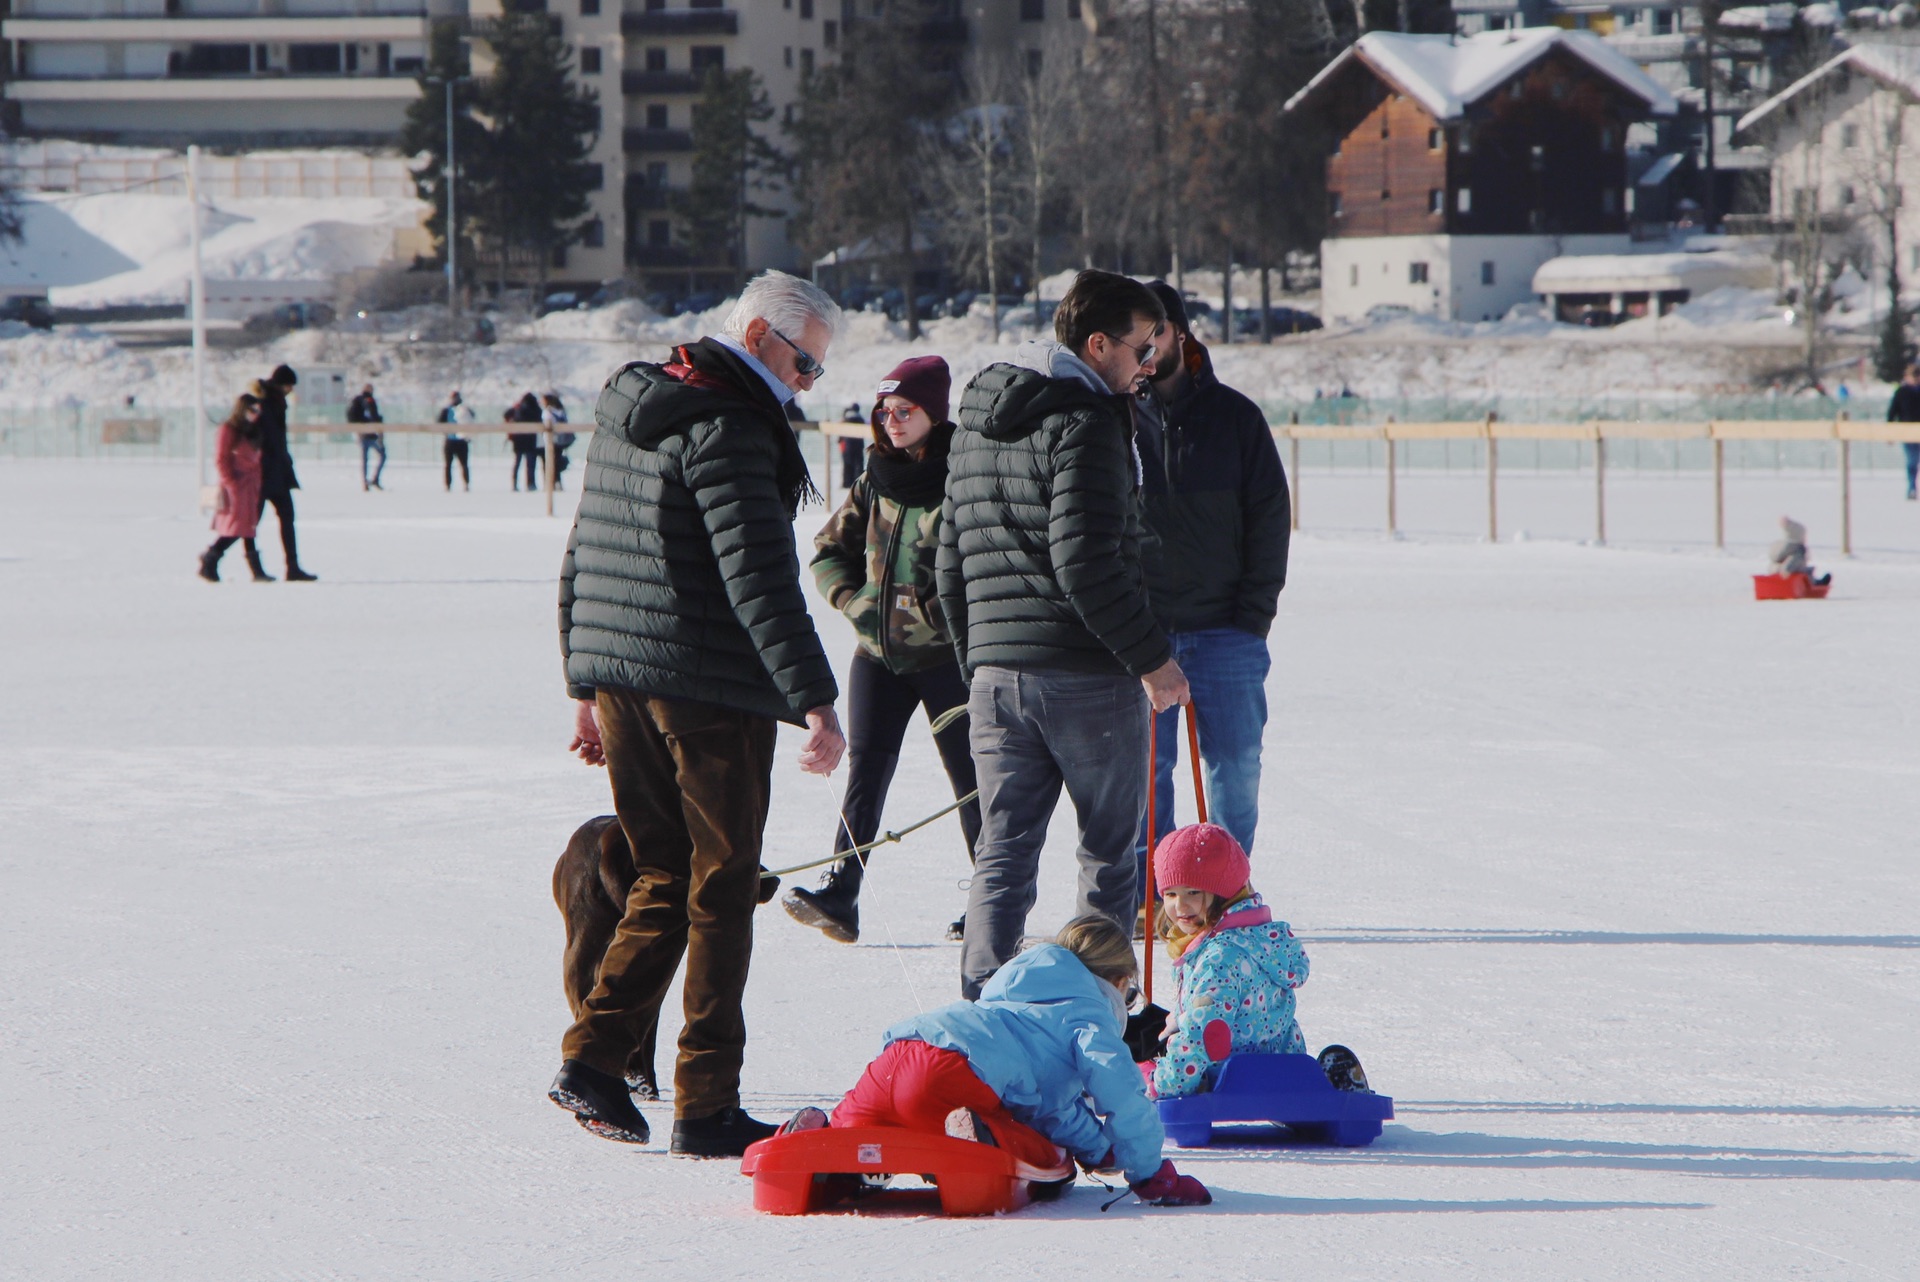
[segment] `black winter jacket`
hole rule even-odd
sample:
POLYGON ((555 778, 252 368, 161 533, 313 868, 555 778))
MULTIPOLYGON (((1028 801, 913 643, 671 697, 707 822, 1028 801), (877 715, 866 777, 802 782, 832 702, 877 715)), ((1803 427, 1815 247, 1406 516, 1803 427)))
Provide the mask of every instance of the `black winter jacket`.
POLYGON ((616 371, 599 396, 579 507, 560 575, 559 625, 568 693, 586 699, 601 685, 715 704, 803 724, 806 710, 835 702, 838 689, 802 597, 791 505, 809 484, 786 418, 763 382, 731 350, 709 340, 681 348, 672 366, 636 362, 616 371))
POLYGON ((981 666, 1144 675, 1167 662, 1170 644, 1150 610, 1140 568, 1136 453, 1132 450, 1129 398, 1096 393, 1084 383, 1011 364, 994 364, 977 375, 963 392, 950 454, 937 569, 940 600, 963 669, 970 674, 981 666))
POLYGON ((1176 632, 1232 627, 1264 638, 1269 633, 1286 575, 1291 518, 1287 480, 1267 422, 1256 403, 1218 381, 1205 348, 1189 338, 1188 381, 1169 404, 1150 387, 1139 397, 1137 441, 1143 461, 1146 523, 1151 534, 1143 558, 1152 611, 1166 629, 1176 632))
POLYGON ((262 474, 261 491, 263 496, 287 496, 299 486, 289 448, 287 424, 287 401, 282 394, 270 387, 263 398, 259 423, 259 439, 262 456, 262 474))
POLYGON ((1920 387, 1903 382, 1896 387, 1889 405, 1887 422, 1920 422, 1920 387))

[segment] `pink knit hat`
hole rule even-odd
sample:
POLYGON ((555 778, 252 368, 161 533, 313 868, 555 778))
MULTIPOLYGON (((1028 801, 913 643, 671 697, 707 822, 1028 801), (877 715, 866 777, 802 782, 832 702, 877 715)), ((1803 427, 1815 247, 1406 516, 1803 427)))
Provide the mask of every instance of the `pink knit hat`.
POLYGON ((1159 843, 1154 856, 1155 887, 1161 891, 1176 887, 1190 887, 1211 893, 1223 899, 1231 899, 1250 883, 1250 861, 1243 849, 1225 828, 1210 823, 1198 823, 1173 830, 1159 843))

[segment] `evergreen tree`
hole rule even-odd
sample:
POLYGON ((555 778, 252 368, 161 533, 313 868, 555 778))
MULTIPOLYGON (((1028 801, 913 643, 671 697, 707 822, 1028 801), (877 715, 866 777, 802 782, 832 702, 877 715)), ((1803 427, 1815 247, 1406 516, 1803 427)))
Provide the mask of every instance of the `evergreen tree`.
POLYGON ((732 269, 738 282, 744 279, 747 219, 777 215, 780 211, 755 203, 754 194, 774 189, 785 157, 755 128, 773 118, 773 109, 758 75, 748 68, 729 72, 716 68, 708 70, 692 118, 693 155, 691 185, 676 203, 684 225, 684 238, 697 263, 724 263, 732 269))
POLYGON ((476 189, 475 229, 494 261, 499 282, 504 286, 512 256, 530 257, 542 289, 555 252, 577 238, 594 184, 586 161, 602 124, 597 94, 572 83, 568 44, 552 32, 545 14, 516 14, 493 20, 486 31, 496 61, 491 75, 475 87, 474 107, 489 123, 473 166, 461 161, 476 189))
MULTIPOLYGON (((454 161, 458 168, 453 189, 457 214, 464 223, 474 210, 475 191, 470 177, 486 136, 483 126, 469 114, 474 84, 459 79, 469 75, 469 64, 456 22, 440 21, 431 26, 428 58, 418 79, 422 96, 408 105, 400 145, 406 154, 427 154, 429 163, 415 174, 420 196, 434 207, 427 227, 437 243, 442 263, 448 254, 446 221, 449 186, 447 179, 447 80, 454 80, 454 161)), ((463 279, 472 267, 472 239, 463 226, 459 249, 463 279)))

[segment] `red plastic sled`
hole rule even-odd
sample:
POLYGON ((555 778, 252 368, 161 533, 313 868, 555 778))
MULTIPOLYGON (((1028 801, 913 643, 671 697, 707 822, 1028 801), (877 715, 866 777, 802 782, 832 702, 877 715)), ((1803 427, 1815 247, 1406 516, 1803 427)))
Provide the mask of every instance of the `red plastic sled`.
MULTIPOLYGON (((980 1143, 892 1127, 817 1129, 769 1138, 747 1148, 740 1170, 754 1179, 754 1209, 772 1214, 797 1215, 828 1209, 862 1189, 858 1176, 915 1175, 935 1185, 943 1215, 977 1216, 1017 1210, 1029 1204, 1028 1182, 1015 1176, 1013 1160, 999 1148, 980 1143)), ((900 1196, 889 1192, 882 1199, 900 1196)))
POLYGON ((1810 574, 1803 571, 1791 575, 1767 574, 1757 574, 1753 576, 1754 594, 1756 600, 1802 599, 1821 599, 1827 596, 1831 583, 1815 583, 1810 574))

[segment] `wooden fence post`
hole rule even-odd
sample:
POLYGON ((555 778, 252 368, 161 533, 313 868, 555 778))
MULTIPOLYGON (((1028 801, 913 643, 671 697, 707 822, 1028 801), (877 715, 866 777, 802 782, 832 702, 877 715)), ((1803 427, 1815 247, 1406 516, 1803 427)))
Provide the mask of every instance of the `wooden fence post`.
POLYGON ((1387 530, 1390 535, 1397 535, 1397 490, 1396 445, 1391 433, 1391 426, 1395 420, 1390 414, 1381 430, 1386 453, 1387 503, 1387 530))
POLYGON ((1848 557, 1852 557, 1851 499, 1850 440, 1843 437, 1839 442, 1840 458, 1842 526, 1842 554, 1848 557))
POLYGON ((1485 434, 1487 457, 1487 535, 1489 542, 1498 543, 1497 495, 1497 440, 1492 430, 1495 419, 1494 414, 1488 414, 1483 427, 1485 434))
POLYGON ((1596 543, 1602 546, 1606 545, 1606 507, 1605 484, 1606 449, 1604 434, 1596 427, 1594 437, 1595 491, 1596 543))
MULTIPOLYGON (((1714 492, 1714 537, 1716 549, 1724 550, 1724 441, 1716 434, 1712 441, 1714 492)), ((1713 423, 1709 422, 1709 432, 1713 431, 1713 423)))

